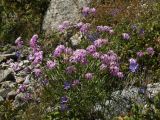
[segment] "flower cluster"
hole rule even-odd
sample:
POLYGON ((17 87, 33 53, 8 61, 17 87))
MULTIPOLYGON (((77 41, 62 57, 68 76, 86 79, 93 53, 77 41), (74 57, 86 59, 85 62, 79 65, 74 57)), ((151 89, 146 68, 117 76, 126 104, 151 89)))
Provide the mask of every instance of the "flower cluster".
POLYGON ((153 56, 155 52, 153 48, 152 47, 148 47, 146 50, 146 52, 144 51, 145 52, 141 51, 137 52, 137 56, 138 58, 142 57, 146 54, 152 57, 153 56))
POLYGON ((97 26, 97 31, 102 32, 109 32, 113 31, 112 27, 108 26, 97 26))
POLYGON ((56 61, 49 60, 48 62, 47 60, 47 68, 52 69, 56 68, 57 64, 56 61))
POLYGON ((84 7, 83 6, 82 11, 83 16, 88 16, 90 14, 95 14, 96 13, 96 9, 94 8, 84 7))
POLYGON ((94 46, 98 48, 102 47, 102 46, 107 44, 108 42, 108 40, 106 39, 98 39, 94 41, 94 46))
POLYGON ((100 67, 100 70, 106 70, 108 68, 110 72, 113 76, 116 76, 120 78, 123 78, 123 74, 120 70, 118 61, 118 57, 117 54, 112 51, 110 51, 106 54, 101 55, 101 57, 100 58, 102 63, 100 67))
POLYGON ((84 49, 78 49, 74 51, 72 56, 70 57, 69 61, 72 63, 78 63, 79 62, 83 64, 86 64, 87 62, 86 55, 87 57, 87 51, 84 49))
POLYGON ((54 57, 60 57, 62 54, 63 53, 65 52, 65 46, 63 45, 58 45, 54 51, 53 54, 54 57))
POLYGON ((70 22, 68 21, 64 21, 63 23, 58 26, 58 30, 61 32, 63 32, 69 28, 70 26, 70 22))

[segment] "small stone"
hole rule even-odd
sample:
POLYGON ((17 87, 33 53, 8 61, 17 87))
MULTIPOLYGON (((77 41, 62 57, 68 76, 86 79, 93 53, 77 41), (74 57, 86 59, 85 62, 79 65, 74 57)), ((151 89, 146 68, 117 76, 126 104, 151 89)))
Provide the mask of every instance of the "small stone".
POLYGON ((28 75, 27 77, 26 75, 25 82, 24 80, 23 84, 28 85, 30 82, 29 78, 30 80, 30 75, 28 75))
POLYGON ((16 98, 14 97, 18 94, 17 93, 16 91, 12 91, 8 93, 7 96, 7 100, 12 100, 16 98))
POLYGON ((16 83, 21 84, 23 83, 25 79, 21 77, 17 77, 16 79, 16 83))

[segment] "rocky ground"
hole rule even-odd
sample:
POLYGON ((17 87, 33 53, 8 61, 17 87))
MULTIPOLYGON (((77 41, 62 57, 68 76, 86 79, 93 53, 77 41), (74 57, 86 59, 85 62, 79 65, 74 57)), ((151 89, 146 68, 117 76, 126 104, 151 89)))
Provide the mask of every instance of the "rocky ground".
POLYGON ((20 55, 18 51, 17 53, 15 48, 14 50, 0 53, 0 103, 1 103, 7 100, 11 100, 15 108, 22 105, 27 101, 33 97, 34 93, 37 90, 33 90, 37 87, 34 86, 37 84, 35 80, 31 77, 32 72, 31 71, 32 68, 30 64, 29 66, 29 61, 27 60, 27 56, 21 54, 20 55))

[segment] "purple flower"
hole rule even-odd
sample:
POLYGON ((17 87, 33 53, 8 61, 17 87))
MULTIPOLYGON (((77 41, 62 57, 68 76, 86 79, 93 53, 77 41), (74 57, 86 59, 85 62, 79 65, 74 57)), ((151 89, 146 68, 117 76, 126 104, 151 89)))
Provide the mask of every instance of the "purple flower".
POLYGON ((97 26, 97 31, 102 32, 108 32, 113 29, 111 28, 113 27, 105 26, 97 26))
POLYGON ((68 98, 66 96, 62 96, 64 97, 61 97, 61 104, 67 103, 68 102, 68 98))
POLYGON ((102 47, 102 46, 107 44, 108 42, 108 40, 104 39, 99 39, 95 41, 94 42, 94 46, 98 48, 102 47))
POLYGON ((76 72, 76 67, 74 66, 70 66, 66 68, 66 72, 67 74, 71 74, 75 72, 76 72))
POLYGON ((118 78, 123 78, 124 76, 122 72, 118 72, 117 75, 118 78))
POLYGON ((21 68, 17 62, 13 63, 10 63, 11 68, 16 72, 20 70, 21 70, 21 68))
POLYGON ((110 71, 113 76, 117 76, 117 75, 120 71, 119 67, 117 66, 113 66, 113 65, 109 67, 110 71))
POLYGON ((34 57, 31 53, 28 57, 29 62, 30 61, 34 60, 34 57))
POLYGON ((76 28, 80 28, 85 24, 83 22, 80 22, 76 24, 75 26, 76 28))
POLYGON ((83 7, 82 12, 82 13, 84 16, 88 16, 90 11, 90 8, 88 7, 83 7))
POLYGON ((149 55, 152 56, 153 56, 155 52, 153 48, 152 47, 148 47, 150 48, 146 48, 148 49, 146 50, 149 55))
POLYGON ((27 88, 25 85, 21 84, 18 89, 17 93, 24 92, 28 89, 27 88))
POLYGON ((129 40, 130 38, 130 37, 128 33, 124 33, 123 32, 122 37, 124 40, 129 40))
POLYGON ((137 68, 138 70, 139 65, 136 60, 136 59, 131 58, 130 61, 129 59, 130 64, 129 68, 131 72, 136 72, 137 68))
POLYGON ((89 31, 90 25, 89 23, 85 23, 87 24, 83 24, 80 29, 81 32, 83 33, 87 33, 89 31))
POLYGON ((52 61, 51 60, 47 61, 47 66, 49 69, 53 69, 57 66, 56 61, 52 61))
POLYGON ((85 49, 76 49, 78 50, 74 51, 72 56, 71 56, 69 61, 72 63, 78 63, 76 62, 86 63, 87 62, 86 59, 87 53, 85 49))
POLYGON ((63 32, 70 27, 70 22, 69 21, 65 21, 60 25, 58 26, 58 30, 61 32, 63 32))
POLYGON ((34 71, 36 77, 39 77, 42 73, 41 69, 37 68, 35 68, 34 71))
POLYGON ((64 85, 64 89, 66 90, 70 89, 71 85, 69 82, 65 82, 64 85))
POLYGON ((16 51, 16 57, 19 58, 20 58, 21 55, 20 51, 16 51))
POLYGON ((92 80, 93 78, 93 73, 87 73, 86 72, 85 77, 87 80, 92 80))
POLYGON ((38 35, 36 34, 34 35, 33 35, 30 41, 30 45, 33 49, 34 48, 37 46, 38 35))
POLYGON ((96 47, 93 45, 91 45, 86 48, 87 52, 91 54, 96 52, 96 47))
POLYGON ((137 52, 137 57, 141 57, 145 55, 144 54, 142 51, 138 51, 140 52, 137 52))
POLYGON ((66 53, 64 54, 71 55, 72 55, 73 51, 72 49, 67 47, 67 49, 66 47, 64 52, 66 53))
POLYGON ((106 31, 104 30, 106 29, 102 26, 97 26, 97 31, 102 32, 106 31))
POLYGON ((100 53, 98 52, 94 52, 92 55, 92 57, 96 59, 100 58, 100 53))
POLYGON ((110 29, 112 30, 109 30, 109 34, 112 35, 114 34, 114 30, 110 29))
POLYGON ((38 51, 34 53, 34 58, 33 62, 34 64, 38 64, 42 62, 43 58, 43 51, 38 51))
POLYGON ((65 48, 65 46, 63 45, 58 45, 54 51, 53 54, 54 57, 60 57, 63 52, 64 54, 65 48))
POLYGON ((96 13, 96 9, 95 8, 91 8, 89 11, 89 13, 95 14, 96 13))
POLYGON ((74 80, 72 84, 72 86, 76 86, 80 84, 80 81, 78 80, 74 80))
POLYGON ((101 64, 100 67, 101 72, 102 71, 107 70, 107 65, 105 64, 101 64))
POLYGON ((15 41, 15 43, 17 47, 18 48, 22 48, 23 46, 23 42, 21 38, 22 37, 18 37, 15 41))

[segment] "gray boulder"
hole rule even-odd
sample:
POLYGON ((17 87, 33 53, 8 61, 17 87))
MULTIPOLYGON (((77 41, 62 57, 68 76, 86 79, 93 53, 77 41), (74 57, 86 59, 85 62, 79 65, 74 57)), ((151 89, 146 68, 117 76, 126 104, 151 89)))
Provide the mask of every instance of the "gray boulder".
POLYGON ((43 29, 47 31, 45 32, 51 32, 55 30, 57 30, 58 25, 62 23, 62 22, 67 20, 68 21, 69 21, 73 23, 78 22, 82 16, 81 15, 81 9, 83 6, 87 6, 87 4, 91 1, 89 0, 51 0, 50 5, 46 13, 43 23, 43 29))
POLYGON ((136 87, 131 87, 121 90, 113 92, 111 96, 111 99, 108 100, 104 103, 100 104, 96 104, 95 107, 95 111, 99 111, 103 112, 105 117, 108 119, 112 119, 113 116, 118 116, 118 115, 127 113, 131 108, 133 104, 137 104, 145 106, 147 105, 147 100, 148 98, 152 98, 156 96, 160 91, 160 83, 154 83, 152 84, 148 84, 146 88, 144 87, 140 88, 136 87))

